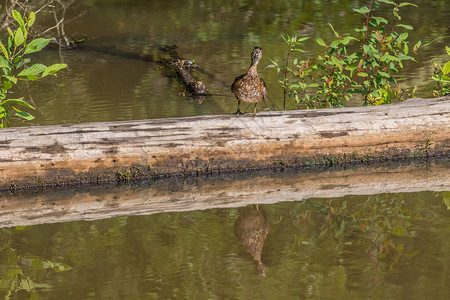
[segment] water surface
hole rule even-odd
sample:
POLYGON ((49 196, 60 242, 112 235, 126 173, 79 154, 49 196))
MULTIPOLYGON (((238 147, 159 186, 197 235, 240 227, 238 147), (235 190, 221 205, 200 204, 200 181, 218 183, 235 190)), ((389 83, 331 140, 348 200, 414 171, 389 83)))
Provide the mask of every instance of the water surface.
MULTIPOLYGON (((235 77, 245 72, 248 67, 250 51, 256 46, 262 47, 265 53, 258 70, 268 85, 271 104, 277 109, 281 108, 282 92, 274 69, 263 69, 273 60, 283 63, 286 48, 280 36, 286 34, 313 37, 305 43, 305 53, 299 58, 311 58, 321 53, 322 49, 315 43, 314 38, 319 36, 329 42, 334 36, 327 23, 332 24, 340 34, 349 34, 362 22, 359 15, 352 12, 351 6, 361 6, 365 1, 274 1, 270 0, 218 1, 193 0, 189 1, 135 1, 77 0, 69 9, 66 18, 65 30, 68 36, 88 38, 87 46, 95 46, 107 50, 116 50, 167 56, 167 53, 159 51, 158 46, 175 45, 179 57, 196 61, 203 71, 213 75, 197 72, 198 78, 204 82, 212 95, 199 103, 190 97, 182 95, 183 90, 176 79, 166 76, 158 64, 87 50, 63 51, 47 50, 35 59, 47 63, 63 61, 69 65, 69 69, 61 72, 58 78, 49 79, 17 91, 38 107, 35 120, 31 122, 14 121, 13 125, 42 125, 99 121, 127 120, 231 113, 236 110, 236 101, 229 88, 235 77)), ((415 26, 410 39, 412 44, 421 39, 424 44, 443 36, 449 36, 450 6, 446 0, 432 1, 414 0, 420 8, 404 7, 402 22, 415 26)), ((432 84, 432 60, 443 61, 449 38, 444 38, 421 50, 417 63, 408 63, 402 73, 405 79, 402 83, 403 88, 418 85, 418 96, 431 96, 432 84)), ((53 16, 44 9, 38 16, 38 26, 44 28, 52 26, 53 16)), ((287 108, 293 109, 298 106, 291 100, 287 108)), ((347 105, 361 105, 357 100, 347 105)), ((389 9, 385 9, 385 16, 391 15, 389 9)), ((258 110, 266 108, 265 104, 260 104, 258 110)), ((247 111, 253 108, 243 106, 247 111)))
POLYGON ((450 200, 448 192, 417 192, 419 193, 385 194, 325 199, 311 199, 301 202, 285 202, 267 205, 251 205, 244 208, 228 208, 199 211, 164 213, 144 216, 125 216, 88 222, 82 221, 0 229, 0 280, 0 296, 8 295, 13 299, 24 299, 33 295, 48 299, 112 299, 116 298, 137 299, 356 299, 366 298, 387 299, 447 299, 450 295, 449 268, 450 264, 449 211, 450 200), (261 254, 260 264, 255 259, 255 252, 248 245, 250 238, 260 241, 256 248, 261 254), (259 214, 265 216, 264 229, 254 216, 259 214), (269 233, 265 238, 260 234, 265 230, 269 233))

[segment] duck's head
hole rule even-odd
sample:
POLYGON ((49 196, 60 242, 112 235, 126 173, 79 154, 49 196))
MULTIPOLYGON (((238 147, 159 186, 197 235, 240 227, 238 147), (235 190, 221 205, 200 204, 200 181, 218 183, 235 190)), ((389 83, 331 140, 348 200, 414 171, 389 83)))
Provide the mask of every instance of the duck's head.
POLYGON ((251 58, 252 62, 251 64, 254 65, 258 63, 262 57, 262 48, 258 47, 255 47, 251 54, 251 58))

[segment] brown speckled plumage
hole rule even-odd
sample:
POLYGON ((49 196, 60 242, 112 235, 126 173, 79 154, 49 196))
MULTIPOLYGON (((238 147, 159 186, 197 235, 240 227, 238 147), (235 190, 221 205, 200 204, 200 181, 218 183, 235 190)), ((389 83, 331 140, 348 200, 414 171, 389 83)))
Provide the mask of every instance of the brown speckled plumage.
POLYGON ((259 47, 255 47, 251 55, 251 65, 246 73, 237 77, 232 84, 231 89, 238 101, 238 108, 235 114, 241 114, 239 107, 241 102, 251 103, 255 103, 255 107, 253 113, 250 115, 255 115, 256 111, 256 107, 257 103, 263 100, 267 103, 268 95, 268 91, 265 83, 259 76, 257 70, 257 66, 259 62, 262 57, 262 49, 259 47))

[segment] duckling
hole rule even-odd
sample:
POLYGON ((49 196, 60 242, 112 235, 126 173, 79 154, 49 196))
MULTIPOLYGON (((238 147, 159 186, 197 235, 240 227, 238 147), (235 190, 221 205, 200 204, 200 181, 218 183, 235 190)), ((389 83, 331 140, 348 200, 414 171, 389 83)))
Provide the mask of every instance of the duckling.
POLYGON ((251 54, 251 65, 246 73, 237 77, 232 84, 231 89, 238 101, 238 107, 235 113, 237 115, 242 114, 239 107, 241 102, 251 103, 255 103, 254 112, 246 115, 252 116, 256 116, 256 109, 257 103, 263 100, 267 103, 268 97, 268 90, 266 85, 264 81, 259 76, 257 70, 257 66, 259 62, 262 57, 262 48, 258 47, 255 47, 251 54))

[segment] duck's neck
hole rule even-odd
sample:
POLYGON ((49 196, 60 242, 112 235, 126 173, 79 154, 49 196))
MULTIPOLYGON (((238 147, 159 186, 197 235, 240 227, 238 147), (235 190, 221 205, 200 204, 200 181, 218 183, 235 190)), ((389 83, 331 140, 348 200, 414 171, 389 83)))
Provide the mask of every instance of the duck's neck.
POLYGON ((248 68, 247 74, 252 75, 258 75, 257 71, 257 67, 258 63, 254 63, 256 64, 252 64, 249 69, 248 68))

